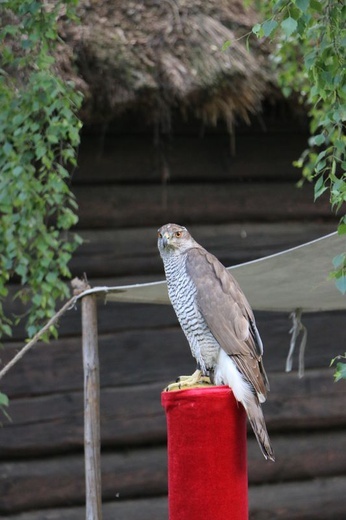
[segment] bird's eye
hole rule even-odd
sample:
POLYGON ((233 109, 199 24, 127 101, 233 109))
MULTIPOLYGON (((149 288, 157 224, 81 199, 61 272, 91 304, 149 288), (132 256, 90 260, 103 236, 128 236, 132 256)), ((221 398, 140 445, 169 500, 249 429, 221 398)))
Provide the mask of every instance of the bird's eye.
POLYGON ((177 231, 176 233, 175 231, 175 236, 176 238, 180 238, 182 236, 182 232, 181 231, 177 231))
POLYGON ((158 234, 158 238, 162 238, 162 235, 159 231, 158 234))

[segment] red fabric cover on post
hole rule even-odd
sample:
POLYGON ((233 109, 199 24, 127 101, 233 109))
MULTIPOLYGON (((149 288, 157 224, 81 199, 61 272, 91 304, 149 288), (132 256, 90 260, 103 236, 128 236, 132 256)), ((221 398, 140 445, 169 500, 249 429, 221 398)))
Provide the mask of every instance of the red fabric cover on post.
POLYGON ((230 388, 225 386, 216 386, 167 392, 163 392, 161 401, 166 412, 168 439, 168 458, 169 520, 248 520, 247 452, 246 437, 246 414, 242 405, 236 401, 230 388))

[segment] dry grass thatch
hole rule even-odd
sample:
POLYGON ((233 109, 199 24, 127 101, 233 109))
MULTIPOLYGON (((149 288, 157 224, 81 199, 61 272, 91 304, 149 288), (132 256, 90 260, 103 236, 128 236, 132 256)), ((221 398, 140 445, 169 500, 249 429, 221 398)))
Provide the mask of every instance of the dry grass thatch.
POLYGON ((199 117, 209 122, 214 122, 222 116, 231 126, 236 115, 246 119, 249 113, 257 111, 271 81, 266 49, 260 46, 255 38, 251 39, 251 53, 246 48, 247 37, 239 38, 249 33, 257 19, 254 10, 246 10, 241 0, 80 0, 78 10, 81 21, 80 25, 61 23, 61 34, 66 44, 59 54, 60 67, 65 76, 73 77, 86 95, 83 119, 92 122, 108 120, 128 108, 144 109, 146 117, 162 122, 172 107, 178 107, 184 112, 192 111, 199 117), (228 40, 233 42, 229 49, 222 51, 222 45, 228 40))

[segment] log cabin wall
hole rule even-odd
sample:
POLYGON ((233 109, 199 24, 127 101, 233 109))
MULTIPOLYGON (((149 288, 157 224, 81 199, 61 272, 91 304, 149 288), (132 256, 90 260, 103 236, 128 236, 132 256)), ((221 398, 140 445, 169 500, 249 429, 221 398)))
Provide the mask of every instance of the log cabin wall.
MULTIPOLYGON (((79 231, 85 241, 72 260, 71 269, 74 276, 87 274, 91 286, 140 282, 163 279, 163 269, 156 247, 156 229, 170 220, 188 225, 196 238, 227 266, 270 254, 315 238, 334 230, 336 220, 330 214, 328 200, 322 199, 314 205, 311 185, 296 189, 299 173, 290 165, 305 146, 306 132, 299 122, 284 114, 268 110, 261 121, 255 119, 248 128, 240 126, 232 137, 221 124, 215 128, 203 128, 201 124, 173 120, 170 130, 150 127, 131 117, 118 120, 108 127, 85 129, 80 152, 79 169, 73 176, 73 186, 80 209, 79 231)), ((321 520, 345 518, 345 510, 340 497, 346 486, 345 382, 334 384, 329 362, 331 358, 345 350, 345 312, 306 315, 302 317, 308 329, 305 377, 299 380, 296 372, 284 374, 285 359, 288 351, 290 322, 288 315, 260 312, 256 316, 265 347, 265 364, 271 384, 271 392, 264 411, 277 459, 276 464, 266 463, 252 434, 249 430, 250 519, 321 520)), ((167 520, 166 432, 164 414, 160 404, 160 393, 163 387, 179 375, 193 372, 194 364, 172 309, 166 305, 99 304, 99 344, 101 368, 101 415, 103 499, 104 520, 167 520)), ((60 322, 58 339, 47 345, 38 345, 2 381, 1 390, 9 395, 11 423, 3 418, 0 430, 0 517, 15 520, 81 520, 84 516, 83 401, 80 309, 72 309, 60 322)), ((23 345, 24 330, 19 326, 1 354, 2 365, 23 345)), ((23 310, 18 303, 9 301, 8 309, 18 313, 23 310)))

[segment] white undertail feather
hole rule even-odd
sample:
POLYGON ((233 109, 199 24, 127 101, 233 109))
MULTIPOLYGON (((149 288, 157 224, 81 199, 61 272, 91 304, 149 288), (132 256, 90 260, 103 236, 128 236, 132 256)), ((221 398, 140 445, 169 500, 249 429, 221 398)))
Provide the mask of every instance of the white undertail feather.
POLYGON ((262 403, 264 403, 266 400, 266 396, 265 396, 261 393, 257 393, 258 399, 259 397, 259 402, 262 403))
POLYGON ((230 387, 236 399, 241 402, 244 406, 246 408, 247 403, 253 399, 253 393, 251 385, 246 381, 237 369, 235 364, 228 354, 224 350, 220 348, 215 372, 214 376, 216 385, 220 385, 224 384, 230 387))

